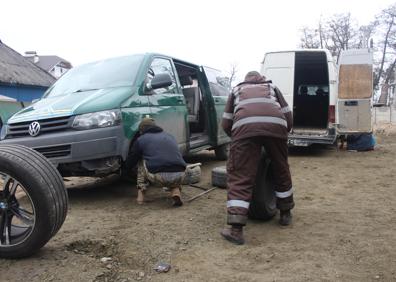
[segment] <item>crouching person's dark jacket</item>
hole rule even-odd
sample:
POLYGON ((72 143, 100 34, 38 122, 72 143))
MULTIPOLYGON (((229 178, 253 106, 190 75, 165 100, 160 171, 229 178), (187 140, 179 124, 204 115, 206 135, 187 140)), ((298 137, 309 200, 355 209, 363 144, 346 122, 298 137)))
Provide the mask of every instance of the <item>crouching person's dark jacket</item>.
POLYGON ((150 126, 145 129, 135 142, 132 149, 132 157, 130 161, 131 168, 135 166, 142 157, 145 161, 147 169, 150 173, 167 172, 180 172, 185 170, 186 164, 182 157, 175 139, 172 135, 163 131, 163 129, 157 126, 150 126))

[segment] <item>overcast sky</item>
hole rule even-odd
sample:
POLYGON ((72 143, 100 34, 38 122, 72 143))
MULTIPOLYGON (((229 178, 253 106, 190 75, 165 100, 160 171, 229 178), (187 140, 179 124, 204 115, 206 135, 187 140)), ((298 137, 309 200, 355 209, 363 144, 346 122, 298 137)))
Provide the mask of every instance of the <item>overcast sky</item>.
POLYGON ((228 71, 233 63, 237 64, 239 77, 243 77, 246 72, 253 69, 259 70, 260 64, 266 51, 294 49, 299 45, 299 29, 303 26, 316 26, 321 16, 326 17, 333 14, 350 12, 360 25, 369 23, 381 10, 396 2, 391 0, 364 1, 360 0, 303 0, 295 1, 278 0, 274 1, 254 0, 222 1, 210 0, 189 1, 175 0, 143 0, 137 1, 105 0, 101 1, 81 0, 3 0, 1 4, 0 25, 0 40, 20 53, 27 51, 37 51, 39 55, 57 55, 69 61, 75 66, 88 62, 121 55, 145 52, 157 52, 169 55, 198 64, 202 64, 228 71))

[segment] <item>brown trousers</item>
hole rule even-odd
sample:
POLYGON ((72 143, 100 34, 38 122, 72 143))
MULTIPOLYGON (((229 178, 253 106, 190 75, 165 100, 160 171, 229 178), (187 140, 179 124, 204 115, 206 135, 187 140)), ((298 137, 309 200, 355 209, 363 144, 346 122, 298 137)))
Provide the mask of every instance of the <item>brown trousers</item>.
POLYGON ((253 189, 256 183, 256 177, 258 165, 261 158, 262 147, 264 146, 266 152, 271 161, 271 165, 277 199, 277 208, 281 210, 291 210, 294 206, 292 184, 291 176, 288 163, 288 151, 287 140, 277 138, 265 137, 252 137, 239 140, 233 141, 230 148, 230 153, 227 165, 228 178, 227 183, 228 193, 227 198, 228 224, 235 224, 246 225, 249 206, 252 196, 253 189))

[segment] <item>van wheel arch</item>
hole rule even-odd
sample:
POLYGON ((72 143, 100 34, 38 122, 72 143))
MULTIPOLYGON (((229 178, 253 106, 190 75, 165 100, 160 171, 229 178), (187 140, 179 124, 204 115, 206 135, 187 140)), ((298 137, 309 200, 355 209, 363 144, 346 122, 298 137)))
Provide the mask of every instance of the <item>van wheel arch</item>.
POLYGON ((139 135, 140 134, 135 134, 135 135, 131 140, 129 143, 128 150, 125 160, 122 160, 120 171, 121 178, 127 181, 135 181, 137 172, 135 168, 136 167, 131 167, 130 163, 131 157, 131 153, 133 146, 137 139, 139 135))

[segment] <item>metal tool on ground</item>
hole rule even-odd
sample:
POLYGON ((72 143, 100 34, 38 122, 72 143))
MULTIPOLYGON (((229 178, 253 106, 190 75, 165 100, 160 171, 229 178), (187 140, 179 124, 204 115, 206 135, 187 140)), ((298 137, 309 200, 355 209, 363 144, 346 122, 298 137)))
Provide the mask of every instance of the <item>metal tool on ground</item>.
POLYGON ((216 187, 212 187, 214 188, 211 188, 205 191, 194 196, 187 200, 186 201, 186 202, 190 202, 210 192, 216 189, 216 187))
POLYGON ((209 189, 211 188, 209 188, 193 184, 188 184, 188 186, 200 189, 206 191, 209 189))

